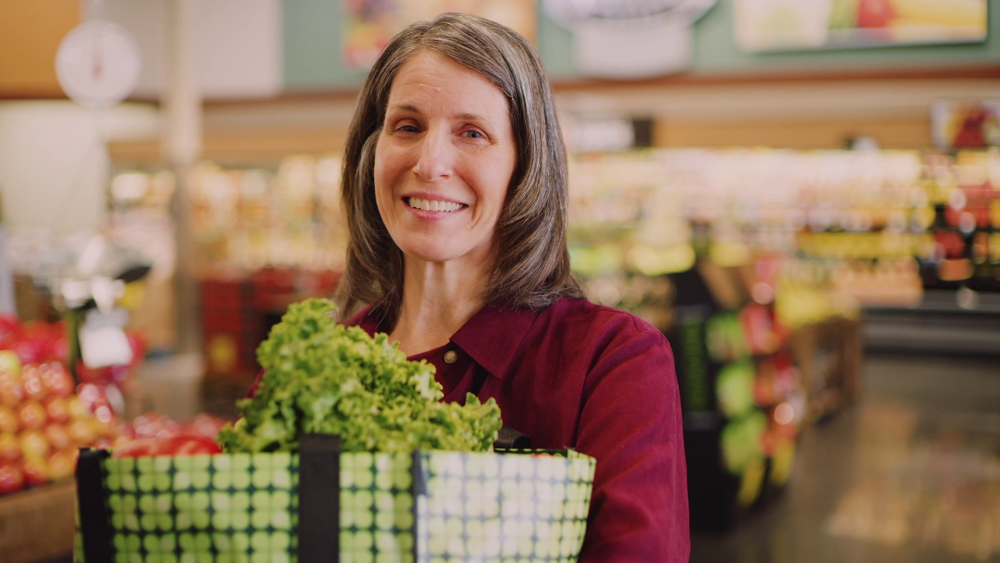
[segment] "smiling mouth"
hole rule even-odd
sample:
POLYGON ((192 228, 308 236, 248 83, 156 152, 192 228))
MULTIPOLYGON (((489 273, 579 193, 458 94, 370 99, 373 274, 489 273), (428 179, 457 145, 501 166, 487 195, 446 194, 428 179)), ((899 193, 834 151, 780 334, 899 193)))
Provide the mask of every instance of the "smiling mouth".
POLYGON ((468 207, 464 204, 446 201, 436 200, 431 200, 413 197, 403 198, 409 207, 424 211, 447 212, 453 212, 468 207))

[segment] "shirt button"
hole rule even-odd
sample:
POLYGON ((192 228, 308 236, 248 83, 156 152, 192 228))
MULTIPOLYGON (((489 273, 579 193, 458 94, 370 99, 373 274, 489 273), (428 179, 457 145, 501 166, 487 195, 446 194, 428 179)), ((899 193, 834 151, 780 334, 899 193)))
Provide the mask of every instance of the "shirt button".
POLYGON ((453 350, 448 350, 444 355, 444 361, 449 364, 455 363, 458 359, 458 353, 453 350))

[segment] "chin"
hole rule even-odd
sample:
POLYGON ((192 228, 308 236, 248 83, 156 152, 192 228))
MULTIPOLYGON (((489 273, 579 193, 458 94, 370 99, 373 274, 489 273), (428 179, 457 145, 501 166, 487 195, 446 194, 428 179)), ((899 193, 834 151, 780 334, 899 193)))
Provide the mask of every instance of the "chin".
POLYGON ((404 256, 428 262, 447 262, 460 256, 460 253, 453 252, 438 245, 416 245, 410 244, 408 245, 399 245, 404 255, 404 256))

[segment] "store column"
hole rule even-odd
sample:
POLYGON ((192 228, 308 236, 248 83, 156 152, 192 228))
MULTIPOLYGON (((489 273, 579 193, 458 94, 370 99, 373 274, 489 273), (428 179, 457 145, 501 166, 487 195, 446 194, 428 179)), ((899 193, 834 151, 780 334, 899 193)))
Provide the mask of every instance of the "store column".
POLYGON ((200 324, 197 318, 198 288, 192 261, 193 247, 190 225, 190 173, 201 154, 202 125, 201 90, 198 77, 196 57, 198 51, 197 38, 197 12, 198 0, 168 0, 166 81, 162 99, 163 134, 161 143, 164 159, 173 169, 178 182, 173 211, 176 222, 177 273, 176 285, 178 332, 177 351, 182 354, 193 353, 200 349, 200 324))

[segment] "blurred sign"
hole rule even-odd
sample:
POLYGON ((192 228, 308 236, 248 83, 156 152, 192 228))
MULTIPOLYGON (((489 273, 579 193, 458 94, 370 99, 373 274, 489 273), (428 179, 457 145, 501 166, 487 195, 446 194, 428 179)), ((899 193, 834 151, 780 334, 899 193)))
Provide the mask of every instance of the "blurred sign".
POLYGON ((654 146, 652 137, 654 124, 652 119, 646 118, 610 118, 592 118, 568 119, 567 123, 569 131, 569 146, 571 151, 580 153, 593 152, 612 152, 654 146))
POLYGON ((931 110, 931 126, 934 145, 942 150, 968 148, 981 148, 989 146, 1000 146, 1000 99, 994 100, 943 100, 934 103, 931 110))
POLYGON ((343 34, 342 53, 344 62, 349 68, 365 69, 370 67, 395 35, 410 24, 420 20, 432 19, 441 13, 456 12, 477 15, 497 22, 511 28, 531 42, 535 41, 537 22, 535 0, 343 0, 342 5, 342 30, 343 34))
POLYGON ((733 21, 735 38, 741 49, 751 52, 783 50, 885 46, 889 45, 981 42, 987 39, 987 0, 735 0, 733 21))

